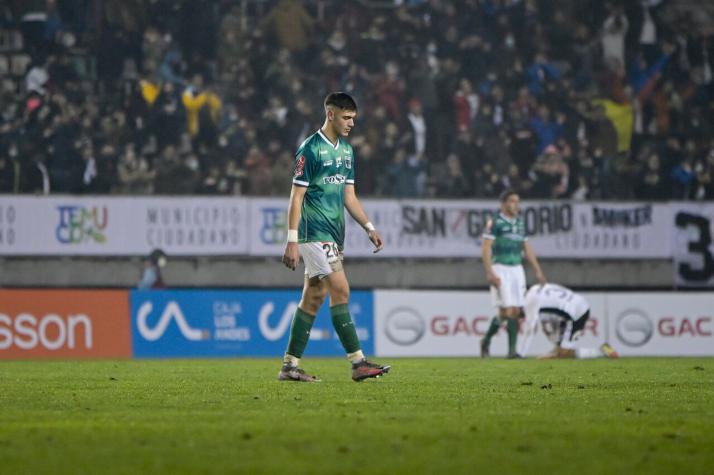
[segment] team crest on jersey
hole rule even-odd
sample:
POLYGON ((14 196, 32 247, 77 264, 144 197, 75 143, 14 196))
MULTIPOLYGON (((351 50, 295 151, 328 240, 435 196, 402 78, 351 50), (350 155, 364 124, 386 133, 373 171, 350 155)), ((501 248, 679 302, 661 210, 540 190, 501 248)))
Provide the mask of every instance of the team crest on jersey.
POLYGON ((340 156, 336 157, 336 165, 337 167, 341 167, 342 163, 342 157, 338 157, 340 156))
POLYGON ((350 156, 345 156, 345 166, 347 169, 351 169, 352 167, 352 161, 350 156))
POLYGON ((305 163, 305 159, 304 155, 302 155, 297 159, 294 173, 294 177, 298 177, 302 175, 303 175, 305 163))

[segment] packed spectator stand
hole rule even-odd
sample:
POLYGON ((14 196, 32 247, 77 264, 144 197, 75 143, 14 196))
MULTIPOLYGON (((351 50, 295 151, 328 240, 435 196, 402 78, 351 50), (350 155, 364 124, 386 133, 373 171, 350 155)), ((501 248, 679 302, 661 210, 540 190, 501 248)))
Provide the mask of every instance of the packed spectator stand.
POLYGON ((349 139, 357 154, 357 190, 361 196, 388 197, 492 198, 505 188, 513 188, 526 198, 649 200, 710 200, 714 198, 714 9, 705 2, 686 0, 455 0, 330 1, 326 0, 9 0, 0 4, 0 193, 288 195, 295 149, 322 124, 322 100, 328 91, 342 90, 354 95, 360 108, 356 127, 349 139))

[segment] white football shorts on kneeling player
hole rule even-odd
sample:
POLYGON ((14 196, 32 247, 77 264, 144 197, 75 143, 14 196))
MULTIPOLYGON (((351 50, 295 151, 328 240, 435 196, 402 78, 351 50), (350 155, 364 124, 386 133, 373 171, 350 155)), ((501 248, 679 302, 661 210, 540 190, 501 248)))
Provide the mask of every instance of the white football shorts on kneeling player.
POLYGON ((305 265, 305 273, 309 278, 318 277, 322 279, 328 276, 329 274, 343 270, 343 254, 339 249, 336 243, 332 242, 310 242, 299 244, 299 250, 305 265))
POLYGON ((501 282, 500 287, 490 286, 492 304, 497 308, 512 307, 523 307, 525 302, 526 286, 526 281, 524 269, 522 265, 513 265, 493 264, 492 268, 494 273, 499 277, 501 282))

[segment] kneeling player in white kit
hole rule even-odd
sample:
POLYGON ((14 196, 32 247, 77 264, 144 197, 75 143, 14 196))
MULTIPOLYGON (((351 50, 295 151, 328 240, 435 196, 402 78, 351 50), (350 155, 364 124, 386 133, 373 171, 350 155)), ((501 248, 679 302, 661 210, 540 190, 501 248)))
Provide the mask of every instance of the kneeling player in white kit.
POLYGON ((581 359, 602 357, 617 358, 619 354, 606 342, 598 348, 576 348, 575 341, 582 333, 590 314, 589 304, 584 297, 563 286, 551 282, 544 285, 534 285, 528 290, 525 300, 525 332, 526 336, 519 350, 519 354, 523 356, 527 352, 539 321, 544 333, 555 346, 552 352, 541 358, 576 358, 581 359))

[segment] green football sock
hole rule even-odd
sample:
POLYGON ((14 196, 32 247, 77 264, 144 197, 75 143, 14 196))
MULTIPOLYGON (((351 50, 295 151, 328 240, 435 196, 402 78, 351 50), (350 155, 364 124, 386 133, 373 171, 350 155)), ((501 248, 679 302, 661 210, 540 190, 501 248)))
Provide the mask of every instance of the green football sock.
POLYGON ((484 337, 484 343, 486 346, 490 345, 491 340, 493 336, 497 333, 500 327, 502 322, 500 316, 494 316, 491 321, 488 329, 484 337))
POLYGON ((347 354, 348 353, 354 353, 361 349, 360 343, 356 331, 355 326, 349 313, 347 304, 339 304, 330 308, 333 326, 347 354))
POLYGON ((508 352, 510 356, 516 354, 516 344, 518 335, 519 325, 518 319, 512 318, 508 318, 507 321, 508 345, 508 352))
POLYGON ((290 331, 290 335, 288 344, 287 353, 298 358, 301 358, 308 342, 312 326, 315 320, 315 316, 307 313, 298 307, 293 317, 290 331))

